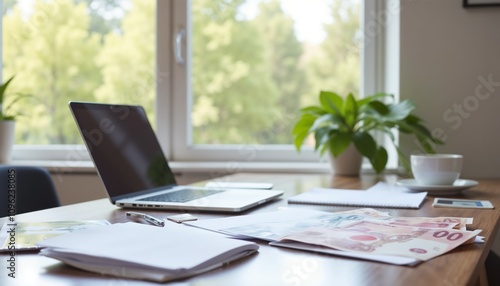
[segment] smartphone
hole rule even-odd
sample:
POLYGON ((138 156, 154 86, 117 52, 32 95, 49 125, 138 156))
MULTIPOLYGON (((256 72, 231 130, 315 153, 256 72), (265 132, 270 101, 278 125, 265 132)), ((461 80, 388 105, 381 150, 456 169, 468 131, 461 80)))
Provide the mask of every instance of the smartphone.
POLYGON ((441 207, 464 208, 474 208, 493 209, 494 207, 490 201, 482 200, 473 200, 459 199, 439 198, 435 198, 433 203, 432 206, 435 207, 441 207))

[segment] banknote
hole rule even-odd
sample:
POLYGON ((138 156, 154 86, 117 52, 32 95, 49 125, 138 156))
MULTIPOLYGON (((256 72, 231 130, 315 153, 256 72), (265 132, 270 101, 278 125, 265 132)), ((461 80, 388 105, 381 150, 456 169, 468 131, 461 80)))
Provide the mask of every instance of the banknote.
POLYGON ((361 209, 357 209, 346 211, 340 212, 336 212, 336 214, 355 214, 360 215, 374 219, 379 220, 389 221, 393 224, 398 224, 402 225, 415 226, 428 227, 433 227, 432 224, 443 223, 448 223, 448 225, 437 225, 437 227, 441 228, 449 226, 455 223, 454 228, 459 229, 465 230, 467 224, 473 224, 473 218, 467 217, 395 217, 391 216, 386 212, 382 212, 374 209, 368 208, 363 208, 361 209))
POLYGON ((390 224, 405 226, 436 228, 453 228, 460 224, 466 225, 471 220, 468 218, 448 218, 414 217, 392 217, 387 213, 368 208, 332 213, 324 213, 297 220, 297 219, 286 221, 258 223, 223 229, 221 231, 229 235, 246 236, 271 241, 277 240, 284 236, 300 232, 312 227, 342 227, 357 221, 381 221, 390 224))
POLYGON ((279 241, 295 241, 303 243, 318 245, 340 250, 377 254, 391 255, 395 255, 414 258, 425 261, 445 253, 474 238, 481 230, 471 231, 466 231, 454 229, 432 228, 415 227, 396 225, 383 222, 369 221, 358 221, 347 226, 334 228, 328 227, 316 227, 283 237, 279 241))
MULTIPOLYGON (((363 208, 361 209, 357 209, 346 211, 341 212, 337 212, 337 214, 347 214, 345 213, 356 214, 366 216, 374 219, 378 219, 386 221, 390 221, 392 224, 396 224, 412 226, 416 226, 420 223, 422 227, 433 227, 425 224, 440 223, 444 223, 455 224, 454 228, 459 229, 465 229, 466 225, 473 223, 473 218, 467 217, 395 217, 391 216, 386 212, 381 212, 377 210, 369 208, 363 208)), ((440 228, 445 226, 441 224, 440 228)))
POLYGON ((359 215, 368 216, 375 218, 379 218, 390 217, 390 215, 388 212, 384 212, 376 210, 372 208, 358 208, 360 209, 347 210, 349 211, 334 212, 337 214, 355 214, 359 215))
POLYGON ((222 232, 230 235, 245 236, 271 241, 277 240, 284 236, 302 231, 312 227, 339 227, 350 224, 357 221, 362 221, 368 219, 373 219, 373 217, 360 214, 348 213, 326 213, 325 213, 304 218, 305 219, 296 219, 288 221, 270 222, 258 223, 235 227, 222 229, 222 232))
POLYGON ((461 229, 465 230, 466 226, 473 223, 473 218, 463 217, 389 217, 389 218, 382 219, 386 222, 390 222, 391 224, 395 224, 411 226, 430 227, 438 227, 440 228, 445 227, 445 224, 452 225, 456 229, 461 229))

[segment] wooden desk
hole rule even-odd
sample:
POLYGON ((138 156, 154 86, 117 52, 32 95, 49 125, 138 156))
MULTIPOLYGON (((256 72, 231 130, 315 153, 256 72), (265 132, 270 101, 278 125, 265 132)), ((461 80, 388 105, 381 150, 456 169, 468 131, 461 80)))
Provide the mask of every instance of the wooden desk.
MULTIPOLYGON (((500 180, 481 180, 478 186, 455 197, 467 199, 484 199, 492 201, 496 208, 491 210, 433 208, 431 205, 432 197, 428 197, 424 205, 419 210, 401 209, 380 209, 388 212, 393 216, 453 216, 474 217, 473 229, 483 229, 481 235, 485 236, 486 243, 461 246, 451 252, 414 267, 398 266, 287 249, 271 247, 262 242, 259 253, 219 269, 178 282, 184 285, 369 285, 451 285, 476 285, 483 265, 499 227, 500 209, 500 180)), ((32 254, 20 254, 16 256, 16 279, 8 278, 6 269, 8 256, 4 254, 0 255, 0 285, 159 285, 155 283, 104 276, 72 268, 52 259, 32 254)), ((275 189, 285 190, 285 198, 318 186, 342 188, 365 189, 376 183, 378 179, 372 176, 364 176, 360 178, 335 177, 325 175, 272 174, 235 174, 224 179, 234 181, 270 182, 275 184, 275 189)), ((98 200, 15 216, 17 221, 77 220, 91 219, 106 219, 113 223, 127 221, 125 211, 110 204, 107 199, 98 200)), ((246 212, 244 214, 272 211, 287 204, 286 199, 281 199, 246 212)), ((354 208, 318 206, 289 205, 289 207, 311 208, 327 211, 340 211, 354 208)), ((193 213, 203 219, 223 217, 228 214, 212 213, 193 213)), ((180 212, 145 211, 159 217, 164 217, 180 212)), ((393 184, 397 177, 387 176, 382 179, 393 184)), ((1 218, 0 223, 4 223, 7 219, 1 218)))

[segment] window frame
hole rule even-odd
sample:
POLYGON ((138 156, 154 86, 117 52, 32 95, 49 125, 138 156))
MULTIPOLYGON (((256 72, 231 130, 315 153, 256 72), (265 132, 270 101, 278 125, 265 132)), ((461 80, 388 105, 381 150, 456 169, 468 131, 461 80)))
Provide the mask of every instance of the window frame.
MULTIPOLYGON (((184 39, 181 52, 186 56, 185 64, 174 63, 172 73, 172 106, 170 110, 173 115, 172 120, 172 129, 170 158, 176 161, 215 161, 262 162, 317 162, 321 160, 312 148, 303 148, 299 154, 292 145, 260 145, 256 144, 240 145, 190 145, 189 131, 190 127, 189 118, 191 104, 190 97, 191 92, 190 85, 190 66, 191 60, 189 56, 191 52, 189 37, 184 39)), ((361 88, 360 87, 361 97, 383 90, 383 50, 384 28, 377 21, 377 13, 367 11, 382 11, 384 4, 383 0, 361 1, 362 9, 362 25, 373 24, 374 39, 362 49, 361 88)), ((190 22, 190 0, 174 0, 172 9, 173 29, 171 39, 175 38, 182 29, 188 36, 191 29, 190 22)), ((378 138, 383 140, 382 135, 378 138)))
MULTIPOLYGON (((185 66, 176 62, 174 45, 178 42, 177 33, 181 30, 190 31, 189 12, 191 0, 183 0, 163 1, 157 0, 156 29, 157 27, 156 60, 157 79, 156 84, 156 132, 161 145, 166 155, 170 161, 184 162, 226 162, 230 161, 245 162, 297 162, 306 163, 322 161, 312 148, 304 148, 299 155, 293 145, 259 145, 255 144, 239 145, 221 145, 217 146, 203 145, 189 146, 188 132, 190 99, 187 95, 191 92, 189 75, 190 61, 188 56, 185 66)), ((383 90, 385 80, 383 67, 384 59, 384 44, 385 30, 383 25, 375 25, 374 40, 362 50, 361 96, 383 90)), ((90 156, 83 145, 15 145, 13 152, 13 161, 54 161, 65 162, 67 166, 77 165, 82 161, 91 161, 90 156)), ((377 11, 383 11, 385 4, 384 0, 362 1, 362 25, 366 27, 367 23, 377 23, 377 11)), ((180 40, 183 55, 189 55, 191 50, 188 42, 185 37, 180 40)))

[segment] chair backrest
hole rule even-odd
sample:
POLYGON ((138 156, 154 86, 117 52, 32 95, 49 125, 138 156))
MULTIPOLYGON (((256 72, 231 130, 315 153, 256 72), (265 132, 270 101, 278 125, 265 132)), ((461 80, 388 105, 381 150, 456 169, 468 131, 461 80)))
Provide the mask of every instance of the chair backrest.
POLYGON ((0 217, 18 214, 50 208, 60 206, 59 200, 49 172, 44 168, 33 166, 0 165, 0 217))

